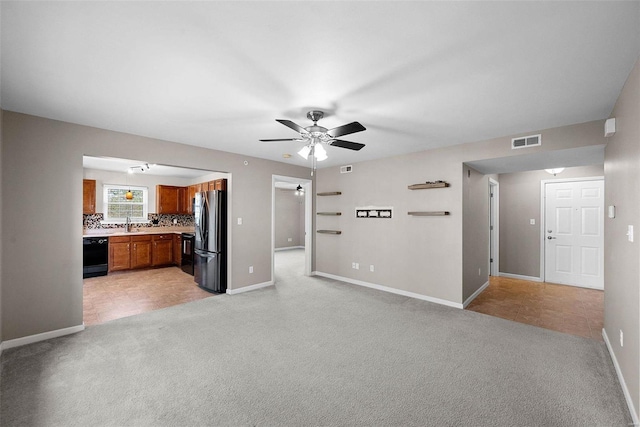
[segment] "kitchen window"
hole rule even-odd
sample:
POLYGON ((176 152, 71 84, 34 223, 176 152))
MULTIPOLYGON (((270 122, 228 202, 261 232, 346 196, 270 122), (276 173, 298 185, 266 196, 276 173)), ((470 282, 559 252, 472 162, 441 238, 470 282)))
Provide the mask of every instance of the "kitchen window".
POLYGON ((132 222, 148 222, 148 187, 112 185, 103 185, 103 191, 104 223, 120 223, 125 222, 128 216, 132 222), (129 190, 133 195, 132 199, 128 200, 125 195, 129 190))

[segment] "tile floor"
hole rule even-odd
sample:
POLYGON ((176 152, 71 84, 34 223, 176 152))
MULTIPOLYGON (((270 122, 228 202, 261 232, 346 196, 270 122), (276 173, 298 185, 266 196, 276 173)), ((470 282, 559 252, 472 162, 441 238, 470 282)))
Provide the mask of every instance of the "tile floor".
POLYGON ((594 339, 602 341, 602 333, 604 314, 604 291, 546 283, 541 283, 502 277, 490 277, 490 285, 466 308, 469 310, 557 331, 594 339))
POLYGON ((200 289, 193 280, 193 276, 185 273, 177 266, 157 269, 111 273, 107 276, 84 279, 84 287, 83 316, 85 325, 93 325, 116 319, 217 295, 200 289))

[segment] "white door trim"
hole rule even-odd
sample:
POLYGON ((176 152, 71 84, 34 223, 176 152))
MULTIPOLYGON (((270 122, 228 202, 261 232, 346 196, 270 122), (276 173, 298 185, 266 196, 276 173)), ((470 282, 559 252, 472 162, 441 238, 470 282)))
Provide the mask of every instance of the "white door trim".
POLYGON ((489 266, 488 271, 491 276, 500 276, 499 269, 499 182, 489 177, 490 195, 493 190, 493 197, 490 196, 490 223, 489 226, 491 226, 491 221, 494 225, 494 229, 490 231, 490 244, 489 253, 490 259, 493 252, 493 264, 489 259, 489 266), (492 221, 491 216, 493 213, 493 221, 492 221), (491 208, 493 202, 493 211, 491 208))
POLYGON ((544 180, 541 180, 540 201, 540 237, 540 277, 542 282, 546 282, 545 273, 545 245, 546 213, 546 202, 545 198, 546 192, 545 187, 547 183, 575 182, 586 181, 597 181, 601 180, 604 181, 604 176, 595 176, 593 177, 561 178, 544 180))
POLYGON ((305 194, 305 248, 305 262, 304 275, 311 276, 312 254, 312 194, 313 190, 312 185, 312 181, 308 179, 277 175, 272 175, 272 210, 271 214, 272 218, 271 227, 271 282, 273 285, 275 278, 275 202, 276 182, 285 182, 298 184, 303 187, 305 194))

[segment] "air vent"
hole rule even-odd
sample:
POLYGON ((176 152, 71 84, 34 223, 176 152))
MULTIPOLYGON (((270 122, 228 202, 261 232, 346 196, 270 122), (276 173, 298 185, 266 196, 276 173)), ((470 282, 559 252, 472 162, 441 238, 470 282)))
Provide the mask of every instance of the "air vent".
POLYGON ((534 135, 517 138, 512 138, 512 149, 527 148, 527 147, 540 146, 541 144, 541 136, 540 134, 534 135))
POLYGON ((352 166, 353 165, 348 165, 344 166, 341 166, 340 169, 340 173, 342 174, 347 173, 351 173, 353 169, 352 166))

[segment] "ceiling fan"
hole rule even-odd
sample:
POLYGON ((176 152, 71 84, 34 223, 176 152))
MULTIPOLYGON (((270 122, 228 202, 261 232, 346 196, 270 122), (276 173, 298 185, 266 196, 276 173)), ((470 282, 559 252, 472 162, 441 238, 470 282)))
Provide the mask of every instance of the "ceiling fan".
POLYGON ((261 139, 260 142, 276 142, 291 141, 304 142, 305 146, 297 153, 307 160, 310 154, 313 160, 313 170, 316 170, 316 160, 321 161, 326 159, 327 155, 323 145, 324 144, 357 151, 363 148, 366 145, 358 143, 337 139, 338 137, 366 130, 366 128, 358 122, 354 122, 330 129, 317 125, 317 122, 324 117, 324 112, 317 110, 312 110, 307 113, 307 118, 313 121, 313 126, 303 127, 289 120, 281 119, 275 119, 280 123, 294 130, 300 134, 300 138, 276 139, 261 139))

